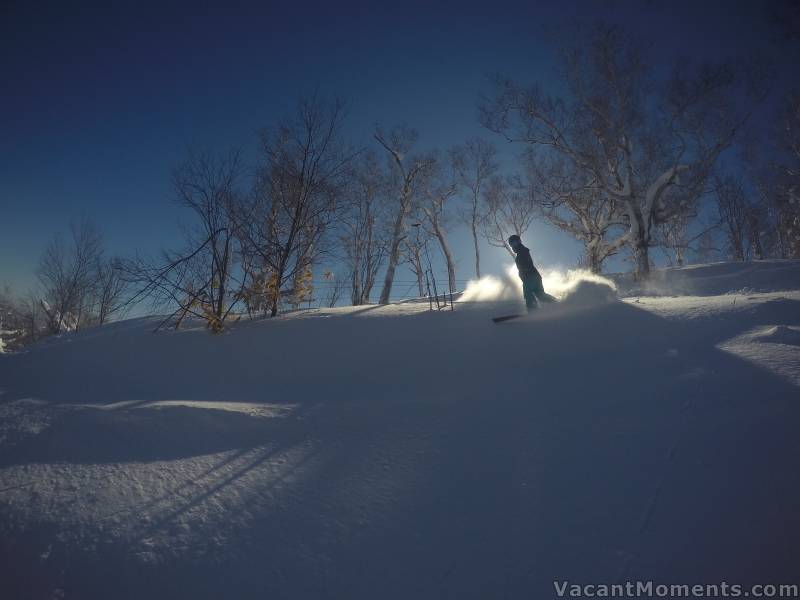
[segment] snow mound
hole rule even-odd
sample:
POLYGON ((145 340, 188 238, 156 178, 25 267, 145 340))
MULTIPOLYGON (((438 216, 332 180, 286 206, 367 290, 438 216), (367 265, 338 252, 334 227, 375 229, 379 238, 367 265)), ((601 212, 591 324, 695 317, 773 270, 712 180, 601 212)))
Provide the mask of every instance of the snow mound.
POLYGON ((796 346, 800 346, 800 327, 795 327, 783 325, 778 325, 767 330, 759 335, 754 337, 755 341, 763 343, 772 343, 796 346))

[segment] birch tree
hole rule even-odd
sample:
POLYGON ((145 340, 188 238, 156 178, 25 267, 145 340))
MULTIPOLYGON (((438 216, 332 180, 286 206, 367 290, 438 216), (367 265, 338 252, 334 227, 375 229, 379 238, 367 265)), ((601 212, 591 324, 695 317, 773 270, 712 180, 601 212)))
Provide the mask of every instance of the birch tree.
POLYGON ((727 239, 729 250, 733 259, 739 261, 749 260, 750 252, 748 242, 751 232, 753 216, 751 207, 748 201, 746 189, 741 179, 730 175, 726 177, 715 176, 715 197, 722 227, 727 239))
POLYGON ((539 215, 552 225, 580 241, 584 248, 583 262, 592 272, 600 273, 604 261, 619 252, 626 242, 627 217, 615 197, 606 195, 584 172, 576 168, 569 162, 558 156, 551 157, 549 161, 542 161, 533 153, 528 153, 526 160, 528 176, 537 192, 539 215))
POLYGON ((344 115, 342 102, 330 103, 314 97, 299 103, 296 116, 261 134, 261 163, 250 199, 238 218, 245 252, 250 259, 250 285, 245 292, 249 297, 260 296, 264 307, 274 318, 283 298, 296 302, 299 282, 308 280, 311 267, 320 255, 326 252, 327 235, 335 217, 337 206, 341 199, 344 182, 355 153, 341 141, 341 128, 344 115))
POLYGON ((456 291, 456 270, 455 259, 447 238, 447 230, 449 218, 449 204, 455 196, 458 190, 453 171, 448 170, 443 164, 438 164, 429 173, 424 191, 420 209, 425 218, 424 223, 432 236, 436 238, 444 258, 448 276, 449 291, 456 291))
POLYGON ((416 131, 403 127, 396 127, 389 132, 377 129, 374 138, 387 154, 391 174, 390 179, 391 193, 394 198, 395 209, 388 250, 388 260, 384 282, 379 301, 380 304, 388 304, 390 297, 396 269, 401 258, 401 245, 407 233, 407 221, 417 195, 419 180, 435 165, 435 160, 431 155, 411 156, 409 154, 418 137, 416 131))
POLYGON ((426 296, 426 262, 423 258, 428 258, 428 245, 432 237, 429 231, 423 226, 421 222, 416 222, 411 224, 412 231, 402 240, 401 260, 408 265, 416 280, 419 296, 422 297, 426 296))
POLYGON ((483 234, 488 243, 492 246, 505 249, 512 258, 516 256, 506 240, 513 234, 521 236, 526 232, 537 217, 537 199, 536 194, 532 186, 524 184, 519 175, 502 177, 498 176, 492 177, 487 186, 485 194, 486 212, 483 224, 483 234))
POLYGON ((566 52, 561 81, 564 95, 548 94, 539 86, 526 88, 507 78, 496 77, 494 96, 481 104, 481 120, 484 126, 511 141, 546 150, 566 160, 605 197, 618 202, 627 219, 626 244, 632 249, 638 277, 647 277, 650 267, 649 250, 657 226, 683 211, 702 195, 705 181, 718 156, 731 144, 737 129, 747 118, 747 110, 737 104, 737 77, 735 69, 729 64, 695 66, 685 62, 678 64, 666 80, 656 80, 640 48, 618 29, 599 26, 590 33, 586 48, 573 48, 566 52))
POLYGON ((491 178, 496 174, 498 167, 496 160, 497 151, 494 145, 481 138, 472 138, 460 146, 453 147, 450 152, 451 164, 461 191, 466 196, 466 207, 459 212, 459 217, 468 228, 471 234, 475 253, 475 274, 477 279, 481 278, 479 235, 485 215, 483 201, 486 189, 491 178))
POLYGON ((344 209, 341 221, 340 241, 349 275, 351 304, 355 306, 368 303, 378 272, 385 262, 388 245, 386 227, 386 179, 375 154, 369 151, 358 160, 351 173, 348 189, 348 202, 344 209))

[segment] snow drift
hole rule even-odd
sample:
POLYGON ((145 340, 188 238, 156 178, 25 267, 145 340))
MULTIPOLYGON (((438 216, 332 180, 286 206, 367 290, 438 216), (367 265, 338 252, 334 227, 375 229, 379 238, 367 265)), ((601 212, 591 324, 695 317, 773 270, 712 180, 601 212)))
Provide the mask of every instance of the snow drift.
MULTIPOLYGON (((609 301, 612 286, 580 276, 547 277, 549 291, 562 295, 564 303, 533 317, 495 326, 490 317, 522 302, 518 290, 507 300, 461 302, 451 311, 429 311, 424 303, 304 311, 276 319, 242 322, 218 336, 200 327, 152 334, 157 319, 139 319, 60 336, 21 353, 0 356, 0 579, 3 598, 43 598, 544 598, 553 596, 553 580, 760 583, 793 581, 797 576, 800 487, 798 419, 800 291, 725 292, 747 288, 760 276, 744 268, 721 295, 609 301), (590 299, 577 310, 568 309, 570 299, 590 299)), ((701 268, 691 275, 702 286, 701 268)))

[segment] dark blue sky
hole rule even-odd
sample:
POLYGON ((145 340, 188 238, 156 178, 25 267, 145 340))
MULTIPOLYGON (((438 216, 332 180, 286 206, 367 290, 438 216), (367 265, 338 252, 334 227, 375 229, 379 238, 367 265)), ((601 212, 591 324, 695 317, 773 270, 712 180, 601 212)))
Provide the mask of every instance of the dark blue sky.
MULTIPOLYGON (((91 216, 103 230, 111 253, 149 252, 175 244, 182 213, 170 203, 169 171, 184 158, 188 146, 223 150, 239 146, 252 154, 259 129, 291 111, 297 98, 314 90, 349 101, 348 135, 355 143, 367 143, 374 124, 406 123, 420 131, 420 147, 447 147, 476 134, 492 137, 476 123, 476 102, 490 72, 502 71, 526 81, 550 79, 559 28, 574 19, 619 21, 653 44, 657 56, 686 55, 719 56, 763 47, 766 27, 760 2, 548 1, 521 2, 370 3, 322 2, 223 4, 122 3, 3 4, 0 8, 0 220, 0 283, 10 283, 19 293, 34 284, 36 263, 49 237, 83 216, 91 216)), ((542 223, 533 231, 531 246, 542 266, 569 266, 578 259, 579 246, 542 223)), ((456 234, 456 248, 461 257, 459 279, 470 275, 470 253, 465 235, 456 234)), ((486 249, 489 270, 498 270, 507 260, 502 251, 486 249)))

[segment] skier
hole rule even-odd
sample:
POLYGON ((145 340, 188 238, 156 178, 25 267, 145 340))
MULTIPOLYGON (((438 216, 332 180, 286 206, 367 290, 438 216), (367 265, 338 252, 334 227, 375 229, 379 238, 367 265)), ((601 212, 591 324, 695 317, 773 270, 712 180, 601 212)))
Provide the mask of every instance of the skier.
POLYGON ((548 302, 556 302, 555 298, 544 291, 541 275, 535 267, 531 258, 529 249, 523 245, 518 235, 512 235, 508 240, 509 245, 516 254, 515 261, 519 275, 523 283, 523 293, 528 313, 542 303, 548 302))

